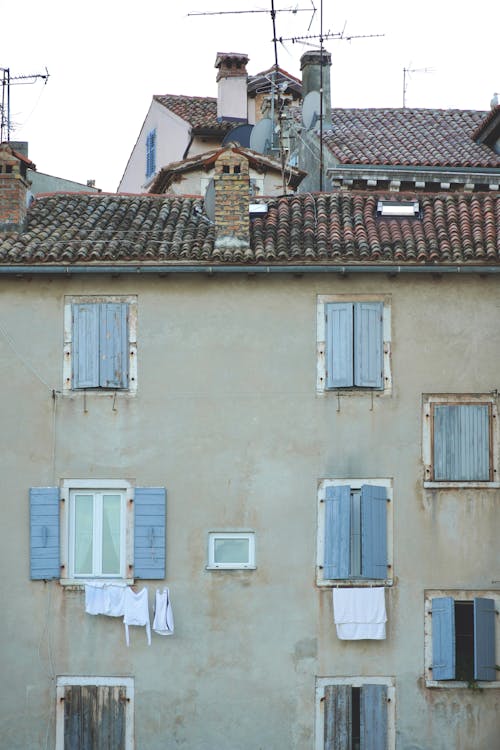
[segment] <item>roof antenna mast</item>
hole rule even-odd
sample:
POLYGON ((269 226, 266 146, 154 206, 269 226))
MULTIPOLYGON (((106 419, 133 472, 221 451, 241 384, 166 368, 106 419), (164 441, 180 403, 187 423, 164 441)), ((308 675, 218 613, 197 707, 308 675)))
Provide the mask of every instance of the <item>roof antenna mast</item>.
POLYGON ((12 129, 10 114, 10 91, 11 85, 32 84, 39 78, 44 80, 46 85, 49 75, 47 68, 45 74, 33 74, 13 76, 10 73, 10 69, 0 67, 0 73, 2 74, 1 85, 2 85, 0 111, 0 143, 6 141, 10 141, 10 133, 12 129))

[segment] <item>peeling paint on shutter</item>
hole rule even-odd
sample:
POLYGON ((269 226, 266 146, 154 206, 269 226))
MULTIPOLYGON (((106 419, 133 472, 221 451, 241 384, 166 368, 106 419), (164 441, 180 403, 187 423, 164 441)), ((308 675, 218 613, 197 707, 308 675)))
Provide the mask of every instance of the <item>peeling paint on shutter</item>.
POLYGON ((324 702, 324 750, 352 750, 352 687, 349 685, 325 685, 324 702))
POLYGON ((99 333, 99 386, 107 388, 125 388, 128 384, 128 303, 101 303, 99 306, 100 310, 99 333))
POLYGON ((38 487, 30 489, 30 576, 32 580, 41 580, 58 579, 60 575, 60 530, 59 507, 59 487, 38 487))
POLYGON ((360 696, 360 744, 361 750, 387 750, 387 685, 365 684, 361 687, 360 696))
POLYGON ((354 305, 354 385, 378 389, 383 389, 383 330, 382 326, 383 302, 361 302, 354 305))
POLYGON ((480 680, 492 681, 496 680, 495 633, 495 600, 488 598, 474 598, 474 675, 475 679, 480 680))
POLYGON ((455 624, 454 601, 453 597, 438 597, 432 599, 432 674, 434 680, 455 680, 455 624))
POLYGON ((327 303, 326 308, 326 363, 327 375, 326 388, 350 387, 354 385, 353 370, 353 303, 327 303))
POLYGON ((94 388, 99 386, 99 305, 95 303, 72 304, 73 325, 73 351, 72 355, 73 365, 73 388, 94 388))
POLYGON ((96 750, 105 748, 111 750, 125 750, 125 729, 127 696, 125 686, 71 685, 64 689, 64 750, 96 750))
POLYGON ((165 579, 166 550, 166 536, 165 532, 166 516, 166 488, 136 488, 134 500, 134 577, 144 579, 165 579))
POLYGON ((385 579, 387 575, 387 489, 381 486, 369 485, 364 485, 361 489, 361 515, 362 537, 361 568, 362 577, 373 579, 385 579))
POLYGON ((345 484, 340 486, 330 486, 326 488, 325 508, 325 547, 323 577, 327 579, 344 579, 349 577, 350 571, 350 487, 345 484))
POLYGON ((489 404, 435 404, 433 410, 434 415, 433 424, 433 460, 435 481, 486 481, 490 479, 489 404))

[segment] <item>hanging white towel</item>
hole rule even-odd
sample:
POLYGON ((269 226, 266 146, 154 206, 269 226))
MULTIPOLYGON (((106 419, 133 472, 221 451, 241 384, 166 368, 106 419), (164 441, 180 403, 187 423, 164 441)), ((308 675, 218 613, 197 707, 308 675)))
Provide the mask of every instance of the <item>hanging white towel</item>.
POLYGON ((85 610, 87 614, 95 615, 104 614, 106 606, 105 599, 104 587, 100 585, 85 584, 85 610))
POLYGON ((148 590, 146 587, 136 593, 128 586, 125 591, 124 608, 124 618, 126 641, 127 646, 129 646, 129 625, 140 626, 145 626, 148 644, 151 645, 151 631, 148 601, 148 590))
POLYGON ((386 635, 385 624, 387 620, 385 602, 385 587, 364 587, 362 588, 339 588, 333 589, 333 599, 334 619, 337 629, 337 636, 342 640, 385 639, 386 635))
POLYGON ((125 595, 126 587, 117 585, 110 584, 105 586, 104 590, 105 608, 104 614, 115 617, 123 616, 125 612, 125 595))
POLYGON ((170 635, 174 633, 174 624, 173 613, 170 600, 169 588, 164 588, 162 592, 158 589, 156 589, 153 628, 153 630, 160 635, 170 635))

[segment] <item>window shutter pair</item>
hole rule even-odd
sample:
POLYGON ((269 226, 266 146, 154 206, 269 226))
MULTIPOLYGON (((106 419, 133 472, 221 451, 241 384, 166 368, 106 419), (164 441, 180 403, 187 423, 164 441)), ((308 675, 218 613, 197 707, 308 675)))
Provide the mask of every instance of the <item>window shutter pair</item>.
MULTIPOLYGON (((351 577, 351 488, 347 485, 326 487, 325 512, 325 542, 323 574, 324 579, 347 579, 351 577)), ((361 578, 370 579, 385 579, 387 574, 387 491, 385 487, 364 484, 361 489, 361 578)))
POLYGON ((490 471, 490 404, 435 404, 433 408, 433 466, 435 481, 487 481, 491 480, 490 471))
MULTIPOLYGON (((455 602, 453 597, 438 597, 432 599, 432 672, 434 680, 454 680, 456 676, 455 667, 456 661, 455 638, 455 602)), ((493 599, 485 598, 475 598, 473 602, 474 610, 474 679, 479 680, 492 681, 496 680, 495 655, 495 603, 493 599)))
POLYGON ((128 388, 128 303, 81 303, 72 305, 73 323, 73 388, 128 388))
MULTIPOLYGON (((166 488, 144 488, 136 487, 134 494, 134 578, 149 579, 164 579, 166 563, 166 488)), ((59 579, 61 575, 60 566, 60 522, 59 515, 60 495, 58 487, 39 487, 30 489, 30 575, 32 580, 42 580, 59 579)))
POLYGON ((355 386, 378 389, 383 389, 383 330, 382 326, 383 302, 347 302, 345 303, 327 303, 326 308, 326 352, 327 388, 338 388, 355 386))
MULTIPOLYGON (((352 685, 327 685, 325 689, 324 706, 324 750, 350 750, 352 746, 352 685)), ((387 750, 387 685, 363 684, 360 689, 360 750, 387 750)))

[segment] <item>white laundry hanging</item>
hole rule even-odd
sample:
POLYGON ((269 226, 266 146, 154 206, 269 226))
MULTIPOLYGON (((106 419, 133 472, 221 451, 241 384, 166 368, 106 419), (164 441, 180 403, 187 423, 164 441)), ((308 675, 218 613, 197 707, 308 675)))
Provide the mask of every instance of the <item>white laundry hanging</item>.
POLYGON ((336 625, 338 638, 343 640, 386 639, 386 628, 385 624, 387 620, 385 602, 385 587, 367 587, 349 588, 334 588, 333 593, 333 599, 334 621, 336 625))
POLYGON ((128 586, 125 591, 124 608, 124 620, 126 640, 127 647, 129 644, 129 626, 145 626, 148 645, 151 645, 151 631, 148 600, 148 591, 147 587, 136 593, 128 586))
POLYGON ((169 589, 166 587, 161 591, 156 589, 153 628, 153 630, 160 635, 172 635, 174 632, 174 622, 173 613, 171 605, 169 589))

